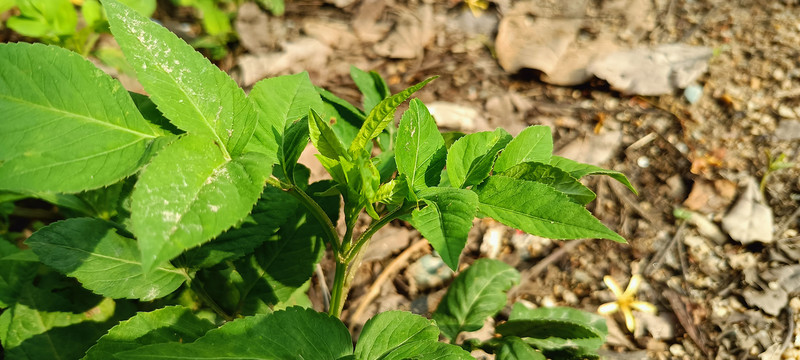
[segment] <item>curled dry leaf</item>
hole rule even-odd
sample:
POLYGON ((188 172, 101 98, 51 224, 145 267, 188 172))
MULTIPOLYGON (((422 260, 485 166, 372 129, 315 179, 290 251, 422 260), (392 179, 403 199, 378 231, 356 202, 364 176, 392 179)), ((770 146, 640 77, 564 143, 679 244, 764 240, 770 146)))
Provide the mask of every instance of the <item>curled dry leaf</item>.
POLYGON ((433 39, 435 34, 434 29, 434 18, 433 7, 428 4, 422 5, 413 12, 404 12, 401 16, 393 32, 383 41, 374 47, 375 51, 378 55, 394 58, 407 59, 411 59, 421 57, 425 48, 433 39))

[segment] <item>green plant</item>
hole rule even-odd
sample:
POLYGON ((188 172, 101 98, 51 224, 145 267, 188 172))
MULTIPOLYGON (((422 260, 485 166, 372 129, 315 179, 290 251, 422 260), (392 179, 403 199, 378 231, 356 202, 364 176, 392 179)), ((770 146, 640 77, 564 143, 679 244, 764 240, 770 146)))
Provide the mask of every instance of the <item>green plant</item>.
MULTIPOLYGON (((83 0, 79 1, 61 0, 1 0, 0 5, 0 13, 16 7, 20 14, 11 17, 6 21, 6 26, 20 34, 38 39, 44 43, 57 45, 77 52, 86 57, 90 53, 99 37, 98 33, 107 31, 107 24, 99 0, 83 0), (80 10, 85 24, 78 30, 78 12, 72 3, 80 3, 80 10)), ((156 9, 156 0, 123 0, 122 2, 144 15, 149 17, 156 9)))
MULTIPOLYGON (((489 217, 532 234, 561 239, 591 237, 625 241, 593 217, 584 207, 595 195, 577 180, 589 174, 607 174, 632 188, 623 174, 552 156, 552 139, 548 127, 530 126, 514 138, 503 130, 443 138, 422 102, 413 99, 395 131, 393 123, 396 108, 434 78, 392 95, 379 75, 353 69, 353 78, 364 94, 364 111, 311 84, 306 73, 261 80, 247 96, 234 81, 176 36, 115 0, 104 0, 112 31, 150 97, 130 93, 83 58, 62 48, 35 44, 0 44, 0 64, 0 187, 11 197, 28 196, 41 198, 67 210, 68 218, 40 229, 25 241, 31 251, 0 240, 0 336, 7 358, 40 359, 56 357, 96 359, 211 358, 399 359, 469 358, 461 347, 437 342, 440 333, 454 341, 460 332, 473 330, 505 305, 505 292, 519 277, 515 270, 497 261, 479 260, 459 276, 430 321, 410 313, 392 312, 377 315, 366 324, 355 350, 340 317, 354 272, 373 233, 393 220, 405 219, 419 230, 449 266, 455 270, 474 216, 489 217), (328 246, 336 263, 329 315, 301 308, 311 306, 306 293, 313 269, 328 246), (296 162, 310 139, 332 179, 308 184, 309 169, 296 162), (356 235, 356 223, 363 210, 373 219, 365 231, 356 235), (341 202, 346 231, 342 237, 336 230, 341 202)), ((541 353, 587 358, 602 343, 605 331, 593 316, 572 309, 530 310, 516 306, 508 321, 496 328, 501 337, 486 343, 467 341, 461 346, 497 352, 500 359, 529 358, 541 353)))

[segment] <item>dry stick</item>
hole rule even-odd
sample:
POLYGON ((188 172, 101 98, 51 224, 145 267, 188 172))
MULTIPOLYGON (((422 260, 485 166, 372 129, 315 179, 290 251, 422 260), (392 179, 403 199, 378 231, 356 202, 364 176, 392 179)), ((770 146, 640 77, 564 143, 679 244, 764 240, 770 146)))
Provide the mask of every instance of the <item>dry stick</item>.
POLYGON ((330 306, 330 301, 331 295, 325 279, 324 273, 320 263, 317 263, 315 269, 315 273, 318 278, 318 282, 320 290, 321 291, 324 304, 324 312, 328 313, 330 306))
POLYGON ((676 232, 668 243, 667 243, 649 260, 645 264, 642 271, 643 275, 647 276, 659 268, 662 263, 663 259, 667 253, 673 246, 679 238, 681 238, 686 227, 686 222, 683 222, 678 228, 676 232), (651 263, 654 266, 650 267, 651 263))
POLYGON ((709 359, 712 358, 710 349, 708 348, 706 340, 703 336, 699 329, 695 326, 691 316, 686 308, 686 304, 678 293, 670 289, 668 289, 663 292, 663 296, 666 297, 671 307, 679 322, 693 341, 709 359))
POLYGON ((362 296, 361 301, 355 311, 351 313, 349 320, 352 328, 370 304, 380 293, 382 285, 408 264, 409 258, 417 252, 423 250, 429 243, 424 239, 418 241, 406 249, 385 268, 371 286, 366 294, 362 296))
POLYGON ((602 181, 606 181, 615 196, 641 216, 645 220, 652 225, 659 228, 664 228, 663 224, 660 218, 641 207, 636 201, 631 194, 627 193, 627 189, 622 185, 615 182, 609 182, 606 178, 602 181))
POLYGON ((784 309, 786 313, 788 321, 786 335, 784 339, 780 353, 784 353, 784 352, 791 344, 791 340, 793 336, 795 323, 794 318, 794 312, 791 306, 787 305, 784 309))

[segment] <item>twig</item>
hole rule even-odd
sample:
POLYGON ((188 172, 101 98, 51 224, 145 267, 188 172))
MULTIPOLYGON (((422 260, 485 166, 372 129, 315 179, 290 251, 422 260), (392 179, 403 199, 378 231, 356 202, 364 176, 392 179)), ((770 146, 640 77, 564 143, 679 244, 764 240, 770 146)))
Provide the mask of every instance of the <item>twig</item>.
POLYGON ((791 340, 793 336, 795 323, 794 318, 794 312, 791 306, 787 305, 784 309, 787 315, 787 330, 786 335, 783 342, 781 350, 779 353, 783 353, 791 344, 791 340))
POLYGON ((352 328, 370 304, 380 293, 383 284, 391 278, 404 267, 408 264, 409 258, 417 252, 423 250, 429 244, 425 239, 418 241, 406 249, 385 268, 371 286, 366 294, 362 296, 359 304, 355 311, 351 313, 349 320, 352 328))
POLYGON ((692 340, 709 359, 712 358, 710 349, 708 348, 706 339, 703 336, 699 329, 695 326, 690 314, 686 309, 686 305, 680 295, 672 290, 668 289, 663 292, 664 297, 666 297, 674 314, 675 314, 679 322, 692 340))
POLYGON ((686 227, 686 222, 683 222, 678 228, 673 236, 668 243, 665 244, 653 257, 653 258, 646 262, 642 272, 644 276, 649 276, 654 271, 659 268, 659 266, 667 253, 678 240, 678 239, 682 237, 686 227), (651 267, 650 265, 654 265, 651 267))
MULTIPOLYGON (((624 186, 615 182, 610 182, 609 185, 610 188, 616 197, 622 201, 649 223, 655 227, 660 228, 664 228, 661 219, 641 207, 632 197, 627 191, 627 189, 623 190, 624 186)), ((609 182, 606 178, 603 181, 609 182)))
POLYGON ((324 273, 320 263, 317 263, 315 269, 315 273, 318 279, 319 288, 322 295, 324 306, 323 312, 328 312, 330 305, 330 301, 331 295, 325 279, 324 273))

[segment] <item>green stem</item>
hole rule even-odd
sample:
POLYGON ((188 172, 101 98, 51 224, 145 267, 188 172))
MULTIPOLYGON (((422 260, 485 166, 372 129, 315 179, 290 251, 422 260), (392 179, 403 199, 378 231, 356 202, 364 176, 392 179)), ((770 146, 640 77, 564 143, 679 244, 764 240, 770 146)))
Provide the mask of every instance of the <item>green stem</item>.
POLYGON ((340 254, 340 250, 341 246, 338 234, 335 227, 330 219, 318 203, 297 186, 292 186, 287 192, 298 199, 312 214, 321 224, 326 237, 332 248, 334 254, 338 258, 340 254))
POLYGON ((364 246, 378 230, 390 222, 406 214, 408 210, 412 209, 414 206, 405 205, 397 208, 376 222, 372 223, 365 232, 361 234, 355 244, 345 255, 346 262, 349 263, 353 261, 364 246))
POLYGON ((335 274, 332 288, 330 305, 329 314, 338 318, 340 318, 349 288, 346 283, 346 275, 348 263, 337 261, 336 262, 335 274))

